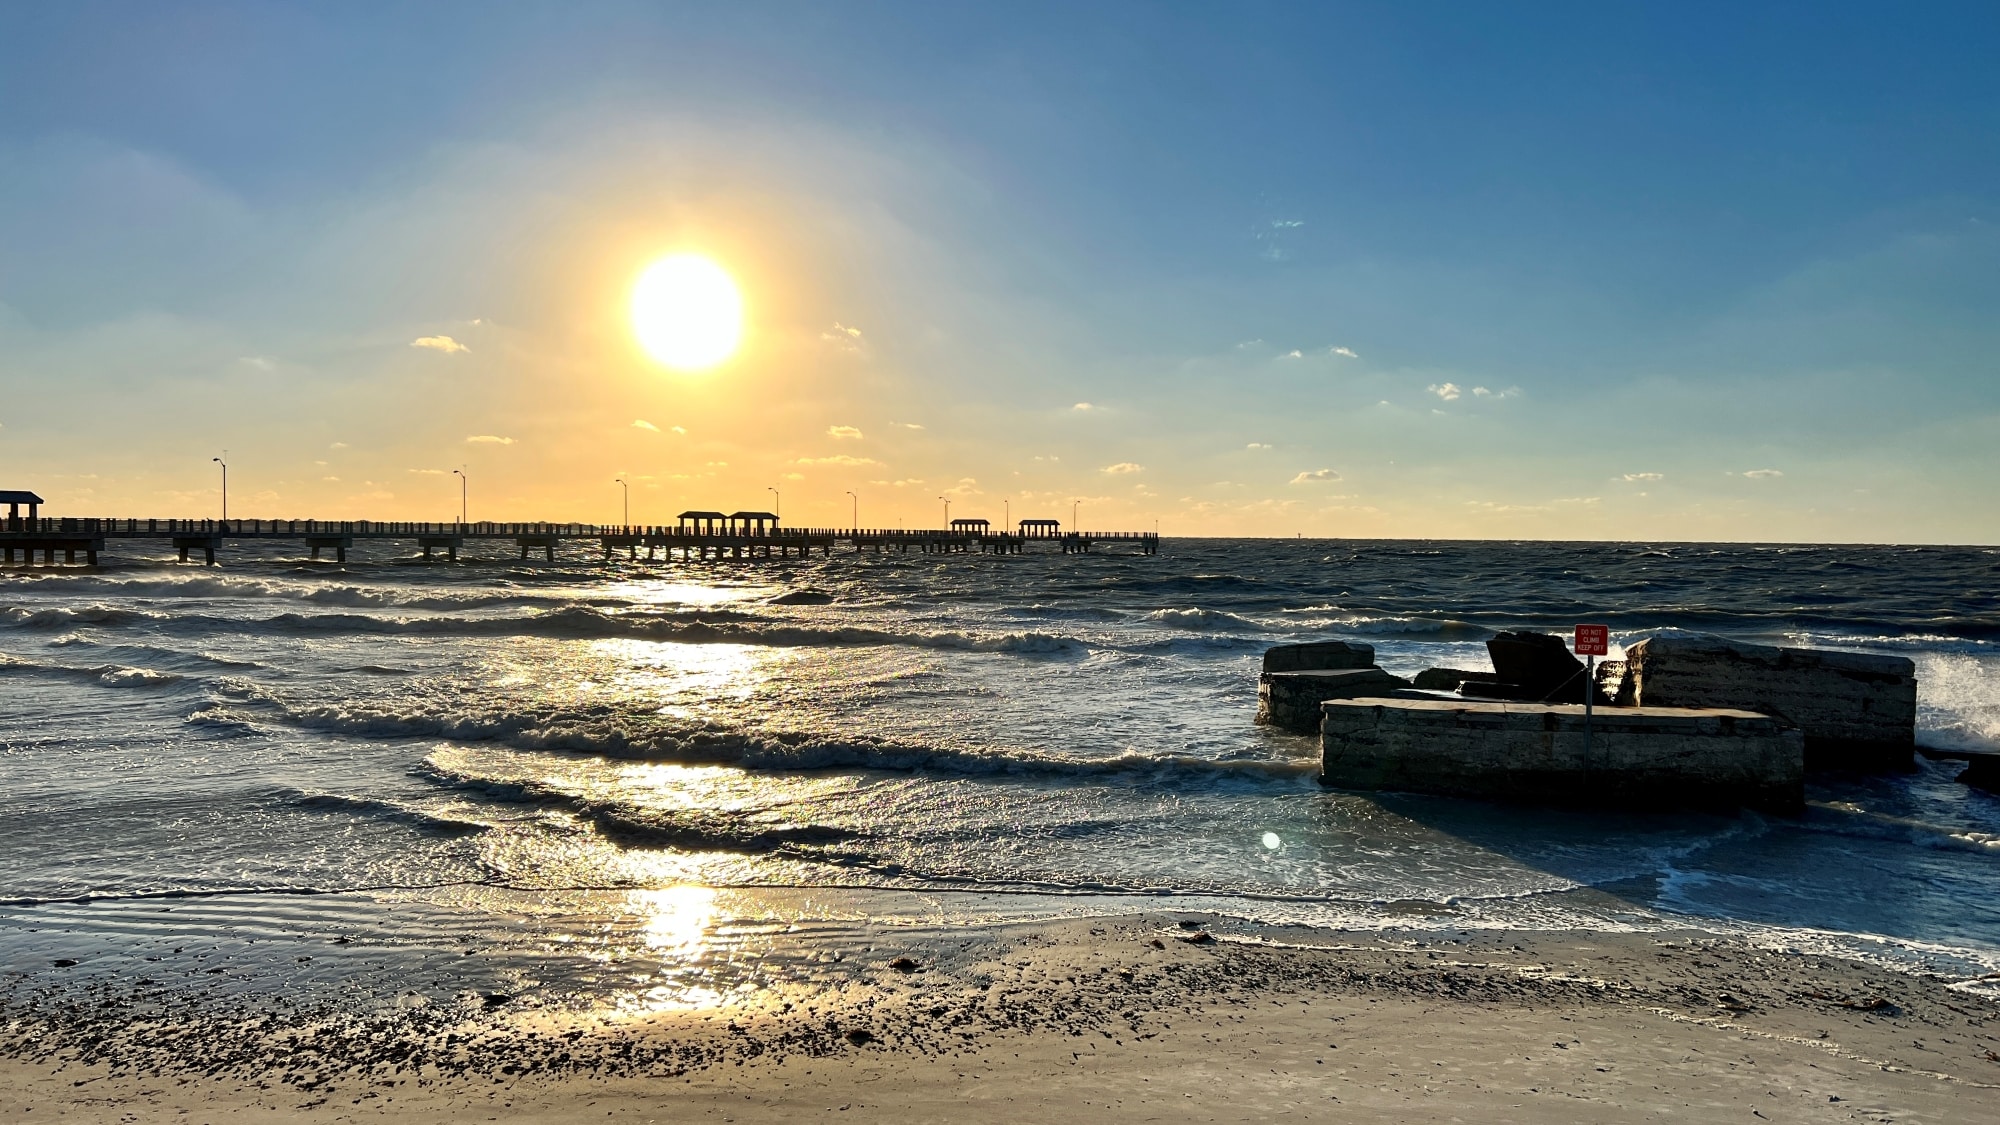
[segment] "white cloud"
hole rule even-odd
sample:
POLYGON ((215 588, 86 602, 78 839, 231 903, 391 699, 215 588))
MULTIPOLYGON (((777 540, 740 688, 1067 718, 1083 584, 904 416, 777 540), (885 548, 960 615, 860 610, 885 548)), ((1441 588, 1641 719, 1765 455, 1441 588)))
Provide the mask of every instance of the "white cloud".
POLYGON ((1303 355, 1302 351, 1298 349, 1294 349, 1281 355, 1279 359, 1302 359, 1303 355))
POLYGON ((827 435, 836 439, 861 439, 864 435, 858 428, 846 425, 836 425, 828 427, 827 435))
POLYGON ((1097 409, 1092 403, 1086 402, 1078 402, 1071 409, 1079 412, 1088 412, 1097 409))
POLYGON ((1144 466, 1131 462, 1121 462, 1104 467, 1100 471, 1107 474, 1120 475, 1144 472, 1144 466))
POLYGON ((1246 449, 1252 451, 1266 451, 1272 449, 1272 445, 1268 443, 1251 442, 1247 444, 1246 449))
POLYGON ((341 441, 337 441, 329 444, 329 449, 334 450, 344 450, 349 448, 349 444, 341 441))
POLYGON ((1359 358, 1357 353, 1350 348, 1343 346, 1334 346, 1329 349, 1329 354, 1346 358, 1359 358))
POLYGON ((835 455, 830 457, 812 458, 800 458, 796 463, 803 465, 867 466, 876 466, 883 463, 870 458, 842 455, 835 455))
POLYGON ((660 433, 660 427, 649 421, 642 419, 636 419, 631 422, 631 426, 634 428, 656 433, 660 433))
POLYGON ((1782 477, 1784 473, 1780 470, 1774 469, 1757 469, 1744 472, 1740 474, 1747 478, 1758 479, 1766 479, 1782 477))
POLYGON ((921 431, 926 428, 923 424, 902 422, 900 423, 890 423, 902 428, 921 431))
POLYGON ((269 372, 276 370, 276 361, 271 357, 259 355, 239 357, 239 362, 261 371, 269 372))
POLYGON ((1326 481, 1335 481, 1341 479, 1340 474, 1336 471, 1329 468, 1322 468, 1315 470, 1303 471, 1297 474, 1289 483, 1295 485, 1326 481))
POLYGON ((1498 391, 1492 390, 1483 386, 1473 387, 1473 393, 1476 397, 1487 398, 1497 398, 1501 399, 1519 397, 1523 391, 1517 386, 1498 391))
POLYGON ((1620 479, 1626 482, 1657 481, 1664 479, 1664 474, 1655 472, 1624 473, 1620 479))
POLYGON ((410 346, 418 348, 437 350, 448 354, 469 351, 469 347, 446 335, 420 337, 410 342, 410 346))
POLYGON ((424 468, 422 469, 415 468, 407 470, 409 473, 421 475, 446 475, 446 471, 432 468, 424 468))
POLYGON ((515 438, 486 434, 468 436, 465 440, 469 443, 509 445, 516 443, 515 438))
POLYGON ((862 330, 836 322, 830 329, 821 333, 822 340, 848 351, 860 352, 862 343, 862 330))
POLYGON ((1435 395, 1444 401, 1455 401, 1461 397, 1461 388, 1454 383, 1448 382, 1440 384, 1433 384, 1427 387, 1427 391, 1435 395))

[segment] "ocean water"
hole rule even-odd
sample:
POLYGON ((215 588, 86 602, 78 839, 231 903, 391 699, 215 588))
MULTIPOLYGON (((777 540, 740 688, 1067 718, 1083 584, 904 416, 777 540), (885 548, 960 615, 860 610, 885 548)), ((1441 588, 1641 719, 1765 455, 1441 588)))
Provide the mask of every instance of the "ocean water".
POLYGON ((378 545, 337 564, 302 564, 283 547, 232 549, 215 569, 123 556, 96 570, 0 575, 0 957, 9 987, 149 972, 213 989, 435 996, 484 988, 630 1006, 716 1002, 769 976, 837 963, 875 920, 939 935, 976 922, 1069 913, 1202 908, 1251 922, 1350 928, 1700 928, 1975 978, 2000 969, 2000 799, 1957 784, 1958 763, 1926 760, 1908 777, 1813 779, 1803 816, 1626 815, 1322 790, 1314 740, 1253 726, 1259 655, 1271 643, 1329 638, 1369 641, 1388 670, 1487 666, 1482 641, 1497 629, 1607 621, 1622 644, 1665 629, 1905 655, 1918 662, 1923 746, 2000 750, 2000 551, 1986 548, 1169 540, 1160 555, 858 556, 746 565, 492 559, 426 566, 378 545), (773 600, 803 590, 827 594, 826 605, 773 600))

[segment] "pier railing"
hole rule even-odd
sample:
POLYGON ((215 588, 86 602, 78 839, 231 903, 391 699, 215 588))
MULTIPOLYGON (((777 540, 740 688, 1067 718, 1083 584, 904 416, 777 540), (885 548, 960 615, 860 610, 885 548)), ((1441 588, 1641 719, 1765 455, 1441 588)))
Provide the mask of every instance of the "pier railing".
POLYGON ((0 533, 24 535, 67 535, 119 538, 214 536, 233 538, 291 538, 333 536, 371 538, 449 537, 506 539, 526 536, 582 539, 613 538, 796 540, 800 539, 875 540, 955 539, 964 541, 1080 538, 1103 541, 1140 541, 1158 538, 1154 532, 1080 531, 1024 536, 1017 532, 932 529, 829 527, 759 527, 706 530, 668 525, 611 525, 553 522, 435 522, 421 521, 222 519, 160 519, 69 517, 0 519, 0 533))

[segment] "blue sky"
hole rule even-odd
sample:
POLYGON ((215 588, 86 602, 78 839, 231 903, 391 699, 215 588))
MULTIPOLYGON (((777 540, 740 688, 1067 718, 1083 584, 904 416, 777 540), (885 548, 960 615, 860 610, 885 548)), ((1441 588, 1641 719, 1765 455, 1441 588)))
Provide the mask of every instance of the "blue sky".
POLYGON ((923 525, 952 514, 1057 515, 1081 497, 1089 524, 1193 533, 1993 542, 2000 509, 2000 140, 2000 10, 1988 5, 1370 5, 488 5, 9 5, 0 19, 0 473, 70 513, 197 515, 215 507, 211 455, 230 450, 234 515, 446 518, 456 506, 452 467, 474 475, 478 518, 613 517, 617 474, 636 480, 635 517, 758 504, 780 488, 790 522, 845 523, 855 491, 866 523, 923 525), (618 320, 623 292, 649 259, 688 248, 713 256, 741 281, 752 330, 738 362, 696 378, 650 368, 618 320))

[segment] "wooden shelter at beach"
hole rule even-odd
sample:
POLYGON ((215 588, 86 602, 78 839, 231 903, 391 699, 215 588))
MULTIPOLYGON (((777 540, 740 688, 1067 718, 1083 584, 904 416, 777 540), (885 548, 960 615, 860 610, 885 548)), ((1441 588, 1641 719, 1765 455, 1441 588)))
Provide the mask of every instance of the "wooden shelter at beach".
POLYGON ((8 505, 8 524, 10 528, 18 528, 22 517, 20 509, 23 504, 28 508, 27 519, 32 521, 37 519, 39 506, 44 503, 43 499, 33 492, 25 490, 0 490, 0 502, 8 505))
POLYGON ((1060 537, 1060 521, 1053 519, 1024 519, 1019 522, 1019 534, 1024 539, 1052 539, 1060 537))
POLYGON ((952 531, 967 534, 986 535, 990 528, 990 521, 985 519, 970 518, 951 519, 950 524, 952 531))

